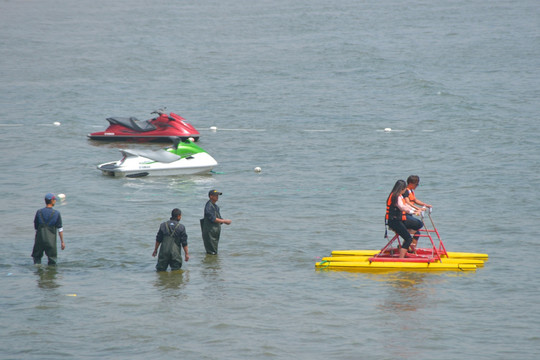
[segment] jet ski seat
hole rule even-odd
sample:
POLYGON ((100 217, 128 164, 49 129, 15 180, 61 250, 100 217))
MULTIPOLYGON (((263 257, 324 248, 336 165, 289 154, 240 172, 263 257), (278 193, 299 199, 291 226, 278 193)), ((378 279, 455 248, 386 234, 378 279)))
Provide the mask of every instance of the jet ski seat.
POLYGON ((122 154, 125 156, 141 156, 149 159, 155 161, 165 163, 170 163, 181 159, 182 157, 173 153, 169 152, 165 150, 133 150, 121 149, 122 154))
POLYGON ((138 120, 136 117, 128 117, 130 118, 122 117, 111 117, 107 119, 111 125, 116 124, 120 125, 139 132, 146 132, 151 131, 156 129, 156 126, 152 124, 149 120, 143 121, 138 120))

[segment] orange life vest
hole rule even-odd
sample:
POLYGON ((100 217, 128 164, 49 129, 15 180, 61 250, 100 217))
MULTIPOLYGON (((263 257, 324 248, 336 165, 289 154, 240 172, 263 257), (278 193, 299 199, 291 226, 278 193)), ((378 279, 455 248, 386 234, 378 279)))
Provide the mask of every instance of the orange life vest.
POLYGON ((413 189, 407 189, 408 196, 407 196, 412 204, 413 203, 414 203, 416 199, 415 194, 413 189))
POLYGON ((390 194, 387 200, 386 210, 386 214, 385 218, 386 222, 387 222, 391 215, 394 218, 399 218, 399 214, 401 213, 401 220, 404 221, 406 220, 406 214, 405 212, 400 210, 396 205, 392 205, 392 194, 390 194))

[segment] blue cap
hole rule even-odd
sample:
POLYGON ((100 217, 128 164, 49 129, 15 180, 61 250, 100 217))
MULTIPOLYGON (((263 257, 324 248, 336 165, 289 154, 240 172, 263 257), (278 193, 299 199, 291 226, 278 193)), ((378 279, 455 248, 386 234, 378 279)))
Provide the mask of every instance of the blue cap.
POLYGON ((54 194, 52 193, 47 193, 45 196, 45 200, 48 201, 54 200, 56 199, 54 194))

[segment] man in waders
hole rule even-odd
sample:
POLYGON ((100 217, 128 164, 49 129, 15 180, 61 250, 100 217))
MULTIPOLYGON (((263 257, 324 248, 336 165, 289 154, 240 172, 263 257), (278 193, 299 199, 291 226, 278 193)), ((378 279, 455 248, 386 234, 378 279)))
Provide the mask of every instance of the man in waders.
POLYGON ((184 250, 185 258, 186 263, 189 259, 187 239, 187 234, 184 225, 180 224, 181 214, 181 210, 176 208, 172 210, 170 220, 162 223, 156 236, 155 249, 152 256, 155 257, 159 248, 159 254, 156 266, 156 271, 166 271, 169 265, 172 270, 179 270, 182 265, 181 246, 184 250))
POLYGON ((211 190, 208 195, 210 200, 205 204, 204 214, 204 218, 200 220, 203 240, 207 254, 216 255, 218 251, 218 244, 220 236, 221 224, 231 225, 231 220, 221 218, 220 210, 216 203, 219 197, 222 193, 215 190, 211 190))
POLYGON ((61 243, 61 249, 65 250, 65 245, 63 237, 63 230, 60 212, 54 210, 53 207, 56 203, 56 198, 54 194, 48 193, 45 198, 46 207, 37 211, 34 220, 34 225, 36 232, 34 245, 32 255, 35 264, 41 264, 41 261, 44 251, 48 258, 48 265, 55 265, 57 261, 57 241, 56 236, 57 230, 59 235, 61 243))

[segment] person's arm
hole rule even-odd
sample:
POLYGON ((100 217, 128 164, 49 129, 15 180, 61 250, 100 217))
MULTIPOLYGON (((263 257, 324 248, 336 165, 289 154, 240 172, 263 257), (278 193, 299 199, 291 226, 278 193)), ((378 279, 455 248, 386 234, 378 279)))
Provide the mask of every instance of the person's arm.
POLYGON ((182 225, 180 225, 181 228, 179 234, 178 234, 180 242, 184 250, 185 256, 185 260, 186 262, 190 259, 189 254, 187 241, 188 237, 184 226, 182 225))
POLYGON ((40 210, 39 209, 36 213, 34 220, 34 227, 36 231, 38 228, 38 215, 40 210))
POLYGON ((400 195, 397 200, 397 206, 400 210, 410 214, 414 214, 418 211, 415 208, 409 205, 405 204, 402 197, 400 195))
POLYGON ((58 219, 57 217, 56 227, 58 228, 58 232, 61 242, 61 249, 63 250, 65 249, 65 245, 63 237, 63 230, 62 219, 60 213, 58 213, 58 219))
POLYGON ((209 221, 214 223, 230 225, 231 224, 231 220, 227 219, 223 219, 216 216, 217 212, 214 206, 211 202, 210 203, 209 201, 205 207, 205 216, 209 221))
POLYGON ((155 244, 155 248, 152 255, 154 258, 157 254, 157 252, 160 245, 160 242, 156 241, 155 244))
POLYGON ((231 220, 230 219, 226 219, 216 218, 215 222, 218 223, 229 225, 231 224, 231 220))
POLYGON ((409 206, 414 206, 411 201, 409 197, 409 190, 406 190, 402 196, 403 203, 409 206))
POLYGON ((59 228, 61 229, 58 229, 58 233, 60 238, 61 244, 61 250, 64 250, 65 249, 65 245, 63 235, 63 228, 59 228))
POLYGON ((185 255, 185 261, 187 262, 189 259, 190 258, 188 250, 188 246, 186 245, 184 246, 183 247, 185 255))
POLYGON ((156 236, 155 248, 152 255, 154 258, 157 254, 158 249, 163 239, 163 233, 160 225, 160 227, 156 236))

